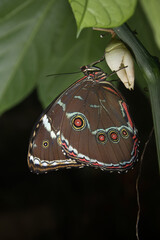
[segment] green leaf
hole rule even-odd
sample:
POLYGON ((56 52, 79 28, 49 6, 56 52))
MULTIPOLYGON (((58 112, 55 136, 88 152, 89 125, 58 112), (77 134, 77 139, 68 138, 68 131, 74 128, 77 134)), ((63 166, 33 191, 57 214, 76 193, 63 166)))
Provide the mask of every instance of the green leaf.
POLYGON ((160 21, 160 2, 156 0, 151 0, 153 1, 147 0, 142 0, 140 1, 142 5, 142 6, 150 24, 154 32, 154 36, 158 46, 160 49, 160 29, 159 25, 160 21))
POLYGON ((134 12, 137 0, 98 0, 100 1, 94 0, 69 0, 77 23, 78 33, 78 34, 83 30, 81 29, 90 27, 105 28, 112 28, 120 25, 124 23, 127 19, 131 17, 134 12))
POLYGON ((21 1, 15 0, 17 1, 4 1, 1 3, 0 18, 1 19, 0 24, 0 50, 1 48, 0 55, 0 114, 16 104, 26 96, 35 86, 39 68, 40 61, 39 57, 40 53, 40 46, 36 43, 35 38, 52 5, 57 1, 53 0, 49 0, 43 1, 44 0, 21 1))

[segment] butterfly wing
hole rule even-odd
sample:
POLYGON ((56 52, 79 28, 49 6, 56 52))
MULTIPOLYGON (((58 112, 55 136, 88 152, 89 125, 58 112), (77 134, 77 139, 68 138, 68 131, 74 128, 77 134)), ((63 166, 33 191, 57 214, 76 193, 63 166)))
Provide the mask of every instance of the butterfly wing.
POLYGON ((59 134, 60 134, 60 121, 64 118, 65 110, 65 105, 70 102, 75 93, 79 87, 79 84, 77 84, 75 89, 74 84, 69 88, 72 88, 72 94, 67 94, 68 90, 61 94, 59 98, 51 103, 50 105, 44 112, 38 121, 33 130, 30 140, 28 152, 28 156, 27 160, 30 170, 38 173, 43 172, 47 172, 51 170, 56 170, 60 168, 83 167, 83 163, 78 163, 76 160, 72 159, 64 153, 62 152, 63 150, 61 146, 59 134), (64 96, 66 96, 66 104, 63 104, 60 99, 64 96))
MULTIPOLYGON (((111 171, 124 171, 132 167, 137 158, 137 145, 138 147, 137 131, 131 119, 126 102, 119 92, 113 86, 113 85, 107 82, 93 82, 89 80, 82 83, 80 88, 78 88, 74 95, 72 95, 72 100, 66 104, 66 96, 64 95, 60 98, 61 105, 65 106, 65 112, 61 120, 60 131, 60 143, 65 153, 68 157, 84 164, 111 171)), ((72 94, 72 90, 70 88, 68 95, 72 94)))
POLYGON ((28 165, 31 170, 37 172, 46 172, 50 170, 55 170, 60 168, 81 167, 88 165, 111 171, 124 171, 132 167, 137 158, 137 145, 138 147, 137 131, 131 119, 126 102, 118 91, 109 82, 96 82, 85 76, 82 80, 77 82, 60 95, 58 99, 52 102, 42 115, 35 127, 30 141, 28 153, 28 165))

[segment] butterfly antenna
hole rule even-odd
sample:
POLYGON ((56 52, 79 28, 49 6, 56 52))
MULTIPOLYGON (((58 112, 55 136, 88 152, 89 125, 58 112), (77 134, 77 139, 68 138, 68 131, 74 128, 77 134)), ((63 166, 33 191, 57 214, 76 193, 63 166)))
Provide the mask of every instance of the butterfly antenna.
POLYGON ((65 73, 49 74, 45 76, 47 77, 54 76, 67 75, 74 74, 81 73, 81 71, 76 71, 78 72, 65 73))
POLYGON ((121 67, 117 70, 114 71, 107 75, 107 78, 115 74, 119 71, 128 67, 129 66, 125 66, 121 67))
POLYGON ((105 56, 102 57, 102 58, 96 61, 91 64, 90 65, 90 66, 94 66, 99 63, 103 61, 105 58, 105 56))

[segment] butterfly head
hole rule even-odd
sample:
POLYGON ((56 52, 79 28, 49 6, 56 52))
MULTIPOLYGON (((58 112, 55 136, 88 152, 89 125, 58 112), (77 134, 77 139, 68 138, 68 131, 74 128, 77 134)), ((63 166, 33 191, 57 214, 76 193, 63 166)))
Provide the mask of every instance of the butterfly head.
POLYGON ((104 80, 108 77, 107 76, 106 73, 103 72, 101 68, 100 70, 100 68, 93 65, 85 65, 87 66, 83 66, 80 68, 82 72, 83 72, 85 76, 90 76, 90 77, 95 79, 93 80, 99 80, 97 81, 104 80))

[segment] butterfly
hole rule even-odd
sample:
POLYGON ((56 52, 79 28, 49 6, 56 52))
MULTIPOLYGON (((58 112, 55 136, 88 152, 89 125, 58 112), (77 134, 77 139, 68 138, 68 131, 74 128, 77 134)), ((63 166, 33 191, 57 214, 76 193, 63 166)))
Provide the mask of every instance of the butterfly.
POLYGON ((83 77, 74 83, 68 88, 55 100, 49 105, 47 109, 43 112, 35 126, 30 140, 28 152, 28 165, 31 171, 38 173, 46 172, 63 168, 80 167, 89 166, 112 172, 124 172, 133 167, 138 158, 138 147, 139 143, 137 135, 137 130, 130 115, 126 101, 122 95, 110 82, 105 80, 109 77, 102 69, 95 65, 101 61, 100 60, 89 65, 81 67, 81 71, 85 74, 83 77))

